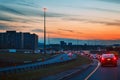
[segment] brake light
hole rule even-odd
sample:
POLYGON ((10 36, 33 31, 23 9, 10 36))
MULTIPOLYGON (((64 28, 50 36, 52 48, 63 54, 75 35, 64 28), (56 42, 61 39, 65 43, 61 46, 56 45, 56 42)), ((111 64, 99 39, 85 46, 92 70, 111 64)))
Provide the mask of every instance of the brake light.
POLYGON ((113 60, 117 60, 116 56, 115 58, 114 56, 113 60))
POLYGON ((105 60, 102 56, 101 60, 104 61, 105 60))

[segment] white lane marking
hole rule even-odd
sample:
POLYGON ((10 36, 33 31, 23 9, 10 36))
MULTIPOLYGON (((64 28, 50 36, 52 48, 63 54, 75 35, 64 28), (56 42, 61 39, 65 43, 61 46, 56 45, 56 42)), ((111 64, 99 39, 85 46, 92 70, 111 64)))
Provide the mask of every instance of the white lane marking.
POLYGON ((87 80, 95 73, 95 72, 99 67, 100 66, 100 62, 98 62, 98 64, 96 68, 84 79, 87 80))

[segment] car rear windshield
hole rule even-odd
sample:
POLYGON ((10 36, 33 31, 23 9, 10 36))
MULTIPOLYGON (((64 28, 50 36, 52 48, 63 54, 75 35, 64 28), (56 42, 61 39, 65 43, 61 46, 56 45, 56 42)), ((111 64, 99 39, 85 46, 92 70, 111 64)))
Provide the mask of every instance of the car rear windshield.
POLYGON ((107 58, 113 58, 115 56, 112 54, 105 54, 103 55, 102 56, 102 57, 107 58))

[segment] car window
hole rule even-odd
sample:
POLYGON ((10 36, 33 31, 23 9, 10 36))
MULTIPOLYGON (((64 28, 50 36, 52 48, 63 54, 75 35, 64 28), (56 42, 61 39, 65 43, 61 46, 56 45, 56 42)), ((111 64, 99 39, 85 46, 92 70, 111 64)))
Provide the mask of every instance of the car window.
POLYGON ((107 55, 102 55, 102 57, 106 58, 110 57, 108 58, 111 58, 115 56, 112 54, 105 54, 107 55))

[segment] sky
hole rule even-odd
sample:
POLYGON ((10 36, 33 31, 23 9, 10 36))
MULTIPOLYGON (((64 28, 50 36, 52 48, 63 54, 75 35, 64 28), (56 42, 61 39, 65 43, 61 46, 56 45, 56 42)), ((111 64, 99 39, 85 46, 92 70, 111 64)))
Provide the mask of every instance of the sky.
MULTIPOLYGON (((44 17, 43 19, 44 14, 43 13, 43 9, 44 7, 47 8, 46 15, 46 22, 47 38, 51 38, 53 43, 55 41, 58 39, 75 40, 75 39, 82 40, 112 40, 119 41, 116 43, 119 43, 120 37, 120 0, 0 0, 0 32, 4 32, 7 30, 14 30, 22 32, 26 32, 35 33, 38 35, 41 42, 43 41, 44 21, 44 17)), ((111 42, 114 43, 114 41, 111 42)))

